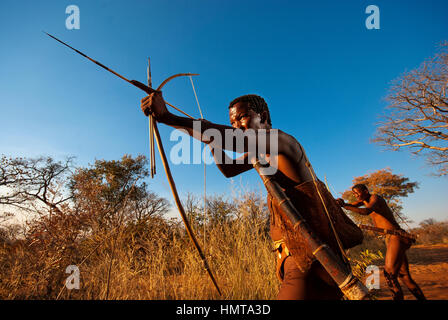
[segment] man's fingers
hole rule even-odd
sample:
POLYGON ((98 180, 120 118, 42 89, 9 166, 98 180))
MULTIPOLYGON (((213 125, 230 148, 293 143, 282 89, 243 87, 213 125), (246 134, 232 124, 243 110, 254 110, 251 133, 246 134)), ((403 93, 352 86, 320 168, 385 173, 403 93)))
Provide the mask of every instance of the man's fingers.
POLYGON ((141 108, 145 115, 145 116, 149 116, 152 112, 150 107, 151 105, 151 96, 147 96, 142 99, 141 100, 141 108))
POLYGON ((149 106, 151 105, 153 101, 153 97, 151 96, 148 96, 144 97, 142 100, 141 98, 141 102, 142 106, 149 106))
POLYGON ((145 115, 148 116, 153 113, 153 112, 151 108, 154 103, 156 108, 160 103, 160 99, 164 104, 164 101, 162 97, 162 92, 160 91, 156 91, 141 99, 141 108, 145 115))
POLYGON ((142 100, 141 98, 141 103, 143 104, 147 103, 150 99, 152 97, 149 96, 144 97, 142 100))

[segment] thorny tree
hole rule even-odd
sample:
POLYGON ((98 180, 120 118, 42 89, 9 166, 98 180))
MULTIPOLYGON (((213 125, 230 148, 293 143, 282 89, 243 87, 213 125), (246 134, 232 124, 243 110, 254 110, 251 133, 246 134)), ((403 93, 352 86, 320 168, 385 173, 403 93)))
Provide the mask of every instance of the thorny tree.
POLYGON ((388 113, 384 116, 373 141, 394 150, 407 149, 416 154, 424 155, 429 164, 436 167, 436 174, 441 176, 448 175, 448 42, 443 42, 440 47, 440 51, 433 57, 424 62, 419 68, 405 73, 399 78, 394 81, 386 99, 389 104, 387 108, 388 113))
POLYGON ((121 217, 128 221, 144 222, 150 217, 165 213, 169 206, 166 200, 149 191, 146 183, 142 181, 148 174, 145 168, 146 160, 142 155, 135 158, 126 155, 119 161, 97 160, 91 168, 74 168, 72 156, 62 161, 55 161, 51 157, 29 158, 9 158, 3 155, 0 159, 0 203, 4 208, 13 207, 23 212, 30 214, 31 221, 28 227, 31 233, 49 233, 57 237, 68 238, 65 233, 61 232, 61 228, 73 231, 73 239, 76 239, 77 231, 83 224, 92 227, 92 223, 99 223, 104 226, 117 218, 117 211, 123 211, 127 213, 121 217), (73 229, 73 223, 79 226, 73 229))
POLYGON ((92 219, 92 223, 101 228, 110 228, 127 221, 144 222, 154 216, 164 214, 169 207, 168 201, 149 191, 147 184, 143 180, 149 175, 146 167, 147 161, 144 156, 137 156, 135 159, 128 155, 124 155, 121 160, 117 161, 98 160, 88 168, 78 168, 71 178, 70 187, 73 200, 76 210, 87 211, 92 219))
POLYGON ((29 210, 31 203, 43 205, 48 208, 50 212, 59 213, 61 212, 60 206, 68 201, 71 197, 64 190, 73 166, 73 159, 71 156, 63 161, 56 162, 51 157, 29 158, 9 158, 3 155, 0 161, 0 186, 2 189, 0 195, 0 204, 8 206, 12 206, 24 210, 29 210))

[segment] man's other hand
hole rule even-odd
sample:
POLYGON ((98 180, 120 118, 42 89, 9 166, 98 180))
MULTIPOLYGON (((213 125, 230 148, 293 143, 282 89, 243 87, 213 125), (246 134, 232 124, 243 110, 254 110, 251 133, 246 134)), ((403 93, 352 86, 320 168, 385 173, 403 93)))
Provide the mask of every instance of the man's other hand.
POLYGON ((342 207, 344 207, 345 203, 346 205, 345 201, 341 198, 337 198, 339 199, 336 199, 337 204, 342 207))

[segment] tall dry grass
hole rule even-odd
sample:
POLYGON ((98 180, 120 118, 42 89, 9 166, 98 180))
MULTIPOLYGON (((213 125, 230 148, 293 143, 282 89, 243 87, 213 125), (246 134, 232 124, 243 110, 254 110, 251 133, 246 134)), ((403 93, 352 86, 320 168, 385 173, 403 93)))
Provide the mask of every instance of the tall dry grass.
MULTIPOLYGON (((87 168, 77 168, 74 173, 70 171, 70 159, 63 163, 55 162, 51 159, 2 159, 2 179, 12 186, 14 198, 7 194, 5 199, 20 206, 32 219, 22 226, 0 226, 0 299, 275 299, 279 284, 275 274, 275 258, 268 230, 268 212, 263 194, 233 187, 232 197, 216 196, 208 197, 206 217, 200 200, 190 195, 184 201, 186 211, 198 239, 221 288, 222 296, 218 295, 204 268, 203 264, 180 222, 164 216, 168 209, 168 202, 150 191, 143 178, 148 176, 145 158, 125 155, 120 161, 99 160, 87 168), (64 283, 70 275, 66 273, 67 266, 77 266, 80 272, 80 288, 68 290, 64 283)), ((362 278, 366 266, 382 257, 377 253, 384 250, 384 242, 368 235, 362 245, 349 250, 354 272, 362 278)), ((421 241, 446 241, 447 224, 428 220, 419 232, 421 241)), ((0 223, 8 216, 0 212, 0 223)))
MULTIPOLYGON (((43 235, 21 231, 25 236, 19 239, 14 237, 19 231, 4 233, 0 242, 0 299, 148 299, 152 300, 183 299, 275 299, 278 291, 279 282, 275 274, 275 255, 268 232, 268 213, 264 199, 259 195, 249 192, 242 192, 227 200, 219 196, 208 199, 209 216, 206 220, 198 218, 202 209, 195 201, 190 201, 187 209, 196 235, 221 288, 222 296, 218 295, 204 268, 203 264, 180 222, 157 215, 141 221, 125 221, 112 228, 89 229, 80 227, 69 217, 57 220, 63 228, 56 228, 57 232, 43 235), (65 271, 68 265, 76 265, 80 271, 80 288, 68 290, 64 284, 69 275, 65 271), (73 237, 73 233, 79 233, 78 237, 73 237)), ((349 254, 352 261, 353 272, 363 280, 365 267, 370 264, 381 265, 385 251, 384 241, 368 233, 363 244, 350 250, 349 254)), ((425 226, 418 230, 422 234, 430 234, 433 229, 441 230, 436 238, 445 239, 441 235, 446 233, 446 223, 425 226)), ((34 224, 49 223, 46 219, 34 221, 34 224)), ((424 239, 433 243, 434 238, 424 239)))
POLYGON ((0 246, 0 299, 209 299, 275 299, 279 284, 274 272, 275 256, 266 227, 267 211, 262 201, 250 194, 230 201, 233 211, 222 219, 215 219, 205 226, 193 223, 197 237, 221 288, 222 296, 218 295, 211 281, 206 273, 202 262, 180 223, 157 216, 140 223, 130 222, 118 226, 112 230, 90 231, 73 241, 59 237, 55 239, 48 237, 4 240, 0 246), (69 290, 64 286, 68 275, 64 272, 68 265, 76 265, 80 271, 80 288, 69 290), (205 237, 207 243, 202 243, 205 237))

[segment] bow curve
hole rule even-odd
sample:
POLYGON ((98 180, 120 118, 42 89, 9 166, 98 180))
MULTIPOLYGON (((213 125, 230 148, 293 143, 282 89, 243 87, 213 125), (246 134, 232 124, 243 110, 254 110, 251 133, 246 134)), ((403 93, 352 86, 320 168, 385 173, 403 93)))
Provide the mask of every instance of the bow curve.
MULTIPOLYGON (((194 234, 185 212, 184 208, 180 200, 174 180, 168 163, 159 132, 156 121, 154 121, 153 128, 157 144, 167 178, 175 201, 176 205, 181 216, 187 232, 190 238, 198 252, 206 270, 219 294, 221 296, 221 291, 204 254, 194 234)), ((156 90, 159 90, 170 81, 175 78, 183 76, 194 76, 199 74, 183 73, 179 73, 181 74, 176 74, 164 80, 159 86, 156 90)), ((192 119, 194 117, 188 116, 192 119)))

